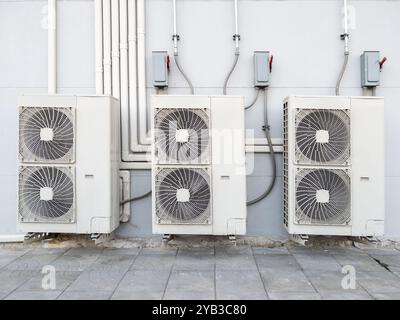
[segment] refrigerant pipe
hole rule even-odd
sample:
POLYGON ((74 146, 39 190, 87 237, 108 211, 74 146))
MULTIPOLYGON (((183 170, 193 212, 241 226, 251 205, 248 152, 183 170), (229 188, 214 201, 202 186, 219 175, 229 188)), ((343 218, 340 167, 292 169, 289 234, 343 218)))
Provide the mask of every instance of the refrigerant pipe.
POLYGON ((348 19, 348 9, 347 0, 344 0, 344 34, 341 35, 341 39, 344 40, 344 60, 342 68, 337 81, 336 88, 335 92, 337 96, 340 95, 340 88, 341 82, 346 70, 348 62, 349 56, 349 40, 348 19))

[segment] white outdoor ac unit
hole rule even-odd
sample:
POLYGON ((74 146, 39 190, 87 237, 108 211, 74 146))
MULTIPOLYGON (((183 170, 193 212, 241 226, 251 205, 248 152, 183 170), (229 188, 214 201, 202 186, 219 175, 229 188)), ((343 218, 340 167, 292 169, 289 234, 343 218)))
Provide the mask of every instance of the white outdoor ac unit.
POLYGON ((119 101, 105 96, 82 97, 72 96, 39 96, 21 96, 19 104, 19 142, 18 207, 18 228, 20 232, 40 233, 109 234, 119 225, 119 163, 120 159, 119 116, 119 101))
POLYGON ((244 235, 246 231, 246 192, 244 114, 243 97, 205 96, 170 96, 158 95, 152 97, 153 123, 153 168, 152 172, 153 186, 153 234, 197 234, 220 235, 244 235))
POLYGON ((284 224, 290 234, 319 235, 377 236, 384 234, 384 99, 374 97, 309 97, 291 96, 284 100, 284 224))

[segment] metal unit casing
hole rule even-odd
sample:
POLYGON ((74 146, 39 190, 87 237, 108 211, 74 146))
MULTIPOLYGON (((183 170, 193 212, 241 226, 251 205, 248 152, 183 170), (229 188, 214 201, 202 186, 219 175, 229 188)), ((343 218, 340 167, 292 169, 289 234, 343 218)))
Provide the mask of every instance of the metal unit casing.
POLYGON ((183 96, 157 95, 152 97, 153 150, 152 155, 153 205, 152 225, 154 234, 195 234, 218 235, 246 235, 246 220, 247 216, 246 201, 245 135, 244 126, 244 102, 243 97, 228 96, 183 96), (168 139, 162 139, 161 143, 168 141, 175 145, 179 139, 178 151, 188 145, 188 150, 194 150, 200 153, 193 156, 183 152, 181 157, 164 157, 165 153, 157 149, 164 148, 160 142, 159 123, 164 123, 157 117, 167 115, 168 119, 176 119, 179 125, 175 125, 172 120, 172 132, 168 139), (194 136, 191 127, 203 131, 204 147, 200 146, 195 148, 190 143, 194 136), (172 204, 172 210, 163 203, 172 204), (170 220, 165 214, 166 210, 171 216, 170 220), (192 180, 198 187, 192 188, 192 180), (196 194, 200 187, 202 193, 196 194), (180 211, 179 206, 186 209, 180 211), (181 119, 187 119, 180 124, 181 119), (183 132, 189 128, 189 133, 183 132), (163 202, 165 198, 170 202, 163 202), (164 212, 161 217, 160 211, 164 212), (203 218, 202 214, 208 215, 203 218))
MULTIPOLYGON (((74 135, 72 147, 74 157, 58 161, 48 161, 41 159, 33 161, 20 157, 18 169, 20 173, 26 170, 36 171, 40 170, 44 178, 34 182, 30 182, 29 189, 19 178, 18 203, 18 228, 19 232, 54 233, 94 234, 109 234, 119 226, 119 198, 120 130, 119 124, 120 120, 119 101, 108 96, 22 95, 19 100, 19 110, 32 109, 33 116, 36 110, 45 110, 50 116, 55 108, 67 108, 74 111, 74 117, 72 122, 74 135), (65 207, 65 200, 61 200, 62 196, 67 199, 72 197, 71 216, 68 220, 54 219, 54 215, 60 214, 59 208, 65 207), (73 194, 60 187, 59 172, 71 172, 67 181, 68 186, 73 185, 73 194), (36 207, 32 206, 28 199, 33 199, 36 207), (27 216, 22 216, 20 212, 28 212, 27 216), (49 179, 48 173, 55 172, 49 179), (38 211, 37 206, 45 209, 38 211)), ((53 149, 57 149, 63 142, 62 135, 57 138, 57 134, 63 134, 63 122, 55 124, 55 120, 48 120, 46 124, 37 123, 38 128, 24 136, 20 134, 19 145, 21 150, 27 139, 35 138, 43 144, 53 142, 53 149), (54 129, 54 137, 50 134, 54 129)), ((20 132, 24 130, 24 123, 20 123, 20 132)))
MULTIPOLYGON (((336 97, 312 96, 290 96, 284 100, 284 225, 290 234, 320 235, 367 236, 382 236, 384 231, 384 99, 377 97, 350 97, 340 96, 336 97), (336 148, 338 140, 334 136, 335 130, 348 139, 348 149, 344 147, 329 159, 317 157, 319 161, 304 161, 296 155, 302 138, 307 139, 309 154, 321 154, 329 148, 328 142, 333 144, 332 149, 336 148), (349 119, 345 116, 339 119, 333 116, 331 122, 327 121, 324 128, 316 128, 315 122, 310 119, 307 124, 311 131, 302 135, 301 124, 296 118, 299 113, 311 110, 334 115, 340 112, 344 115, 348 115, 349 119), (315 172, 313 179, 308 179, 301 187, 299 181, 310 171, 315 172), (299 207, 301 213, 310 218, 306 223, 299 218, 299 207), (328 141, 323 141, 324 131, 327 132, 328 141), (348 127, 348 131, 338 131, 338 128, 348 127), (305 211, 301 211, 303 203, 308 206, 305 211), (312 140, 323 139, 314 145, 312 140), (343 216, 334 218, 334 213, 343 216), (319 187, 320 180, 325 187, 319 187), (315 211, 315 216, 309 213, 315 211), (329 132, 334 133, 329 137, 329 132)), ((316 113, 311 116, 318 122, 316 113)))

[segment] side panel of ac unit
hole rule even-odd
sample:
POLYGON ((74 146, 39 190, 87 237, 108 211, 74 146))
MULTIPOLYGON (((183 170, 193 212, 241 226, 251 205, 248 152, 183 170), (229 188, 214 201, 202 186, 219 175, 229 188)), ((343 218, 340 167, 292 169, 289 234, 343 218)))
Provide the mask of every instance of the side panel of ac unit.
MULTIPOLYGON (((19 231, 24 232, 79 233, 83 234, 92 233, 110 233, 119 225, 119 182, 118 173, 120 152, 119 133, 119 104, 117 100, 109 97, 42 96, 21 96, 19 106, 46 108, 51 113, 54 108, 74 108, 74 139, 73 150, 74 158, 73 162, 48 161, 41 159, 33 163, 20 160, 19 167, 50 168, 64 172, 71 172, 74 193, 73 200, 74 220, 64 221, 60 218, 56 219, 42 219, 35 217, 30 220, 21 221, 19 213, 18 226, 19 231)), ((58 202, 61 196, 71 198, 71 192, 66 193, 64 185, 60 184, 58 171, 54 174, 46 168, 44 174, 54 176, 54 189, 43 186, 35 186, 40 192, 39 203, 50 208, 55 205, 51 200, 58 202)), ((55 149, 62 142, 62 138, 57 138, 57 134, 63 130, 63 125, 54 126, 54 120, 44 127, 57 127, 54 129, 55 149)), ((21 196, 21 183, 19 183, 19 210, 26 208, 28 203, 21 196)), ((51 128, 44 128, 45 134, 51 133, 51 128)), ((36 131, 32 135, 39 135, 36 131)), ((61 203, 60 208, 66 205, 61 203)), ((20 140, 19 146, 24 142, 20 140)), ((53 210, 47 210, 52 214, 53 210)))
POLYGON ((384 193, 385 188, 384 177, 384 156, 385 152, 384 129, 384 102, 383 98, 365 97, 351 99, 352 109, 352 163, 353 205, 353 224, 352 235, 357 236, 382 236, 384 233, 384 193))

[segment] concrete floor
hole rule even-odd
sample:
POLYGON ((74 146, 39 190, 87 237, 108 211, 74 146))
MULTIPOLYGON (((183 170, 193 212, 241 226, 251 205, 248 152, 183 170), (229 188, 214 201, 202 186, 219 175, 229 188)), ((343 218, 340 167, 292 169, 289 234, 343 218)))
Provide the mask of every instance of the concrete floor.
POLYGON ((63 249, 14 249, 0 248, 0 299, 180 299, 310 299, 400 299, 400 251, 395 249, 366 249, 331 247, 327 249, 318 249, 302 247, 286 248, 263 248, 246 246, 226 247, 168 249, 152 248, 114 249, 93 248, 63 249), (54 266, 56 271, 56 290, 42 290, 42 268, 47 265, 54 266), (344 290, 341 285, 344 275, 341 271, 343 266, 354 266, 356 273, 356 289, 344 290))

